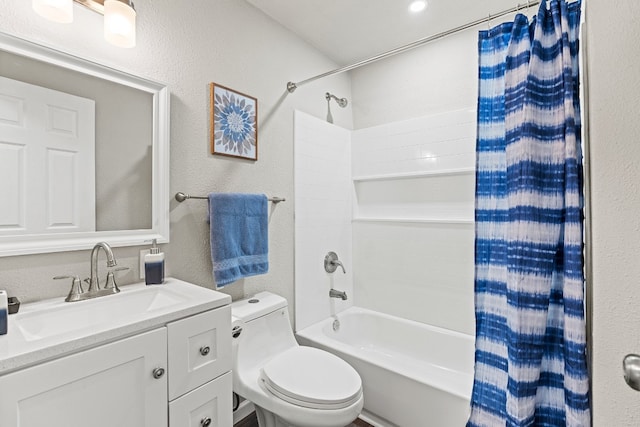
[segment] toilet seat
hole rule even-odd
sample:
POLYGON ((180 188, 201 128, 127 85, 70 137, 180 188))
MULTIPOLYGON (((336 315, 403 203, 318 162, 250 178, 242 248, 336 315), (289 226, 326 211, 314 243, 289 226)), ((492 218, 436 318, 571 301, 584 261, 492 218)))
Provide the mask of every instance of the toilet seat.
POLYGON ((347 363, 333 354, 311 347, 300 346, 289 349, 272 359, 264 365, 261 371, 260 378, 266 389, 279 398, 294 405, 315 409, 339 409, 348 407, 360 399, 362 392, 361 380, 357 372, 347 363))

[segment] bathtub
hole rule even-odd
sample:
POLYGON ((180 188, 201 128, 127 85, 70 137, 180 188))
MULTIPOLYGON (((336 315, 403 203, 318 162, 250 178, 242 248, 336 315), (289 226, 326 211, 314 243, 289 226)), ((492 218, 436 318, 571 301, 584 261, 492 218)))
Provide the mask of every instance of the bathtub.
POLYGON ((464 426, 468 417, 473 377, 474 340, 472 336, 439 328, 357 307, 352 307, 341 313, 302 330, 296 333, 300 345, 308 345, 326 350, 344 359, 358 371, 362 379, 365 399, 362 418, 375 426, 386 427, 455 427, 464 426), (340 323, 335 332, 333 326, 335 319, 340 323))

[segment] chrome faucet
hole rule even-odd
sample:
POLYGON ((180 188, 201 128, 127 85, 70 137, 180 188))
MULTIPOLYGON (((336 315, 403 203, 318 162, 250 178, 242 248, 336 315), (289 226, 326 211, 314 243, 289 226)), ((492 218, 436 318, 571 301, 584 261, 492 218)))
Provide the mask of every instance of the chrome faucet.
POLYGON ((346 292, 333 289, 331 289, 329 293, 329 296, 332 298, 339 298, 343 300, 343 301, 348 299, 346 292))
POLYGON ((335 272, 338 266, 342 268, 343 271, 346 275, 346 271, 342 262, 338 260, 338 257, 336 253, 331 251, 326 254, 324 261, 324 268, 327 273, 331 273, 335 272))
POLYGON ((98 254, 100 247, 105 251, 107 258, 107 267, 113 267, 117 264, 111 248, 106 242, 98 242, 93 248, 91 254, 91 268, 89 282, 89 287, 87 292, 92 292, 100 290, 100 287, 98 275, 98 254))

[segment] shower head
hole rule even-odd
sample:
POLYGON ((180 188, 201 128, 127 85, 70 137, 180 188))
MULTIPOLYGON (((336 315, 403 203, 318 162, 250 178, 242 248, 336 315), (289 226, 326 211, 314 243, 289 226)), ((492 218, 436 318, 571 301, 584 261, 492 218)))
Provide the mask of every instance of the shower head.
POLYGON ((340 107, 344 108, 348 105, 348 100, 345 98, 339 98, 336 96, 328 92, 325 94, 325 98, 328 102, 333 98, 337 103, 340 107))
POLYGON ((341 108, 345 108, 347 106, 348 102, 346 98, 339 98, 334 95, 329 93, 330 92, 326 92, 325 97, 325 98, 327 102, 327 122, 332 123, 333 123, 333 119, 330 108, 330 102, 332 98, 334 99, 341 108))

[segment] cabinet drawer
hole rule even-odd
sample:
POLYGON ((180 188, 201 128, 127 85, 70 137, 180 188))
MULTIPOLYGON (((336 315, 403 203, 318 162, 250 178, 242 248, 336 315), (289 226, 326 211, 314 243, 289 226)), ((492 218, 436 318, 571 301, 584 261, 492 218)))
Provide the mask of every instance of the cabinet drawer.
POLYGON ((232 406, 232 377, 230 371, 229 372, 173 401, 169 405, 169 423, 170 427, 230 427, 233 425, 232 406))
POLYGON ((171 323, 167 324, 168 336, 168 347, 169 397, 170 401, 206 383, 231 369, 231 306, 226 306, 171 323))

